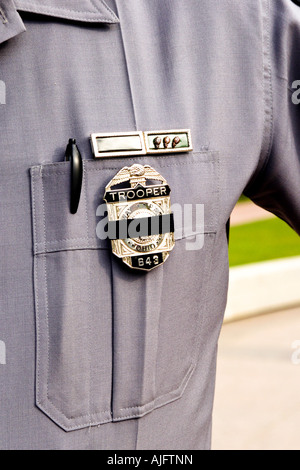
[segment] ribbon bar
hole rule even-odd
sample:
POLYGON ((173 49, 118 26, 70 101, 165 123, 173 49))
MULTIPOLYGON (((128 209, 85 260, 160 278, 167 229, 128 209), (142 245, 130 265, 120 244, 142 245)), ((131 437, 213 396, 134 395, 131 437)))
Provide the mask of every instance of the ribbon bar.
POLYGON ((182 152, 188 152, 192 150, 191 131, 188 129, 182 129, 178 130, 142 131, 112 133, 95 133, 91 134, 91 142, 94 158, 117 157, 154 154, 158 154, 182 152))

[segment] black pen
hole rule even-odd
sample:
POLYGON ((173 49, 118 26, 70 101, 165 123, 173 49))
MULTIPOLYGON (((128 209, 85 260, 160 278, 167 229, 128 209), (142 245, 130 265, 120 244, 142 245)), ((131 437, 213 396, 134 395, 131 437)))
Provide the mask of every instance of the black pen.
POLYGON ((65 161, 71 161, 71 174, 70 197, 70 212, 74 215, 77 211, 80 199, 81 192, 83 171, 83 167, 82 158, 79 150, 76 144, 76 139, 69 139, 65 154, 65 161))

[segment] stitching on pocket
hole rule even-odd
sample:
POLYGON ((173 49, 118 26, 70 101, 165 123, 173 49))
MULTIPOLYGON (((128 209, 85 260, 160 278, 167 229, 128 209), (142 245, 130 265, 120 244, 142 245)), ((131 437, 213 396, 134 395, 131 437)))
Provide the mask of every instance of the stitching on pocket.
MULTIPOLYGON (((179 154, 175 156, 173 154, 169 155, 147 155, 146 157, 138 156, 136 158, 120 157, 114 157, 114 161, 119 161, 120 163, 119 165, 105 168, 93 168, 94 165, 107 161, 107 159, 84 159, 83 163, 86 167, 86 171, 109 171, 116 170, 120 169, 120 164, 121 164, 120 160, 124 160, 124 165, 126 161, 133 162, 139 158, 144 159, 148 157, 153 158, 154 161, 159 160, 159 161, 164 160, 169 162, 170 160, 175 158, 179 158, 179 154)), ((214 161, 213 157, 217 155, 219 156, 219 150, 209 150, 207 151, 194 151, 190 153, 195 156, 199 155, 202 156, 207 156, 211 158, 205 159, 199 159, 199 161, 192 162, 188 159, 189 157, 187 155, 187 161, 183 162, 183 164, 195 164, 212 162, 214 161)), ((43 166, 45 176, 49 173, 47 171, 48 169, 50 174, 54 174, 55 172, 50 170, 56 167, 61 170, 66 168, 66 162, 55 162, 53 163, 45 163, 43 166)), ((66 170, 61 172, 61 174, 65 174, 66 170)), ((38 168, 42 165, 37 166, 32 168, 38 168)), ((215 160, 219 161, 219 157, 215 160)))
MULTIPOLYGON (((90 262, 90 258, 89 255, 87 260, 88 276, 88 327, 89 337, 91 337, 91 295, 90 282, 91 284, 90 262)), ((84 167, 83 173, 85 184, 85 211, 86 223, 87 237, 89 234, 89 228, 88 211, 87 207, 88 207, 87 199, 88 201, 87 188, 87 177, 86 168, 84 167)), ((91 346, 89 340, 88 344, 89 358, 89 393, 88 402, 89 418, 91 415, 91 346)))
MULTIPOLYGON (((146 403, 143 405, 131 406, 133 407, 120 408, 120 411, 132 410, 137 409, 142 409, 142 408, 155 406, 155 404, 165 397, 172 393, 176 394, 177 393, 181 390, 181 392, 179 396, 173 399, 175 400, 179 398, 182 394, 183 393, 188 382, 188 379, 190 375, 191 375, 195 365, 191 365, 188 370, 188 371, 185 375, 179 387, 175 390, 173 390, 157 397, 151 401, 146 403)), ((129 416, 125 417, 122 418, 128 418, 129 416)), ((115 417, 116 420, 119 417, 115 417)), ((139 415, 135 415, 133 416, 137 416, 139 415)))
POLYGON ((94 246, 85 247, 81 245, 70 245, 72 246, 64 247, 56 247, 48 249, 45 253, 42 249, 42 251, 36 251, 35 256, 38 256, 46 254, 64 252, 82 250, 82 251, 99 250, 109 251, 109 248, 94 246))
MULTIPOLYGON (((209 161, 204 161, 196 162, 198 161, 190 162, 186 162, 172 163, 165 165, 161 165, 158 167, 162 168, 166 168, 178 166, 180 166, 199 165, 199 163, 214 163, 214 160, 207 160, 209 161)), ((107 171, 119 170, 121 166, 115 166, 117 167, 101 168, 86 168, 86 172, 107 171)), ((46 172, 44 169, 44 172, 45 176, 58 175, 66 175, 66 171, 50 171, 49 169, 48 173, 46 168, 46 172)), ((136 161, 136 159, 129 159, 129 158, 125 161, 136 161)), ((166 158, 164 157, 155 157, 158 158, 166 158)))
MULTIPOLYGON (((47 399, 53 404, 49 397, 49 376, 50 358, 50 354, 49 349, 50 349, 49 326, 49 313, 48 290, 47 267, 47 262, 46 255, 43 255, 44 265, 44 271, 45 293, 45 301, 46 317, 47 339, 47 370, 46 374, 47 380, 47 387, 46 391, 47 395, 47 399)), ((43 173, 41 173, 42 191, 42 202, 43 220, 44 242, 45 244, 46 238, 46 232, 45 209, 45 199, 44 186, 43 173)), ((46 244, 45 249, 46 251, 46 244)))
MULTIPOLYGON (((37 269, 37 264, 38 260, 34 255, 33 261, 34 267, 35 301, 35 305, 37 318, 36 320, 37 348, 36 346, 37 352, 37 367, 36 382, 37 396, 40 397, 40 355, 39 353, 40 349, 39 345, 40 341, 40 335, 39 320, 38 322, 39 316, 39 297, 37 269)), ((31 183, 32 191, 32 195, 33 227, 33 234, 34 242, 37 238, 36 219, 36 213, 35 190, 35 171, 32 171, 32 185, 31 183)))
POLYGON ((219 220, 220 214, 219 207, 221 207, 220 202, 220 162, 219 151, 218 153, 217 151, 215 160, 213 162, 215 169, 216 172, 215 179, 217 183, 216 198, 215 204, 214 205, 213 226, 217 228, 219 220))
MULTIPOLYGON (((207 301, 204 303, 202 315, 198 315, 196 329, 197 334, 195 334, 193 349, 194 353, 192 360, 195 368, 197 362, 197 357, 198 351, 197 344, 200 344, 200 340, 202 332, 202 325, 206 316, 207 312, 207 301)), ((207 299, 207 294, 208 287, 210 283, 210 279, 212 272, 212 257, 211 253, 213 252, 216 241, 216 236, 213 234, 207 234, 211 237, 213 235, 212 246, 210 247, 209 254, 210 256, 207 262, 208 263, 206 267, 204 275, 206 282, 203 287, 203 299, 207 299)))
POLYGON ((70 421, 78 419, 89 418, 89 422, 77 425, 72 424, 68 425, 64 424, 61 420, 56 417, 57 416, 53 417, 50 410, 45 406, 41 403, 39 403, 40 407, 47 413, 49 413, 49 417, 56 423, 64 429, 67 430, 71 430, 82 429, 89 426, 94 426, 107 423, 112 421, 110 414, 112 412, 109 410, 105 410, 98 413, 94 413, 86 415, 82 415, 70 418, 68 417, 61 411, 49 400, 50 403, 53 408, 68 421, 70 421), (90 421, 93 416, 97 417, 101 416, 106 413, 109 413, 109 417, 105 419, 98 419, 95 421, 90 421))
POLYGON ((78 241, 80 240, 85 241, 94 240, 94 237, 80 237, 76 238, 64 238, 57 240, 46 241, 45 243, 39 242, 41 243, 36 243, 39 244, 47 245, 49 244, 53 244, 65 241, 78 241))

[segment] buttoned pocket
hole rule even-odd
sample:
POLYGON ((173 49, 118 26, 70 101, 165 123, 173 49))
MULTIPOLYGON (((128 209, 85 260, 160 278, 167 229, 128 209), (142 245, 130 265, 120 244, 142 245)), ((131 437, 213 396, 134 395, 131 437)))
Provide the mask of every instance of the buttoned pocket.
POLYGON ((69 210, 70 176, 69 162, 40 165, 31 168, 32 207, 34 242, 34 279, 37 338, 36 384, 36 405, 61 427, 67 431, 89 426, 139 417, 181 397, 192 375, 197 362, 199 334, 205 309, 205 293, 210 271, 211 255, 218 223, 219 180, 218 175, 218 154, 214 152, 196 152, 187 155, 144 157, 96 161, 84 161, 83 187, 78 212, 72 216, 69 210), (98 224, 103 222, 105 214, 98 206, 103 203, 104 187, 122 167, 134 163, 151 165, 166 178, 171 188, 171 201, 176 212, 176 244, 165 264, 149 272, 131 270, 111 254, 110 240, 98 238, 98 224), (204 219, 186 217, 185 211, 198 206, 204 219))

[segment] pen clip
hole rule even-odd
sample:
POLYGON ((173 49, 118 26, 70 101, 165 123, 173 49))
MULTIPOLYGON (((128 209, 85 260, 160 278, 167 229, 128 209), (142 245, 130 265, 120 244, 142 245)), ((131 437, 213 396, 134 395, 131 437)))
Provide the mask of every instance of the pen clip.
POLYGON ((81 192, 83 171, 83 167, 82 158, 79 150, 76 144, 76 139, 69 139, 65 154, 65 160, 71 162, 71 174, 70 197, 70 212, 74 215, 77 211, 80 199, 81 192))

